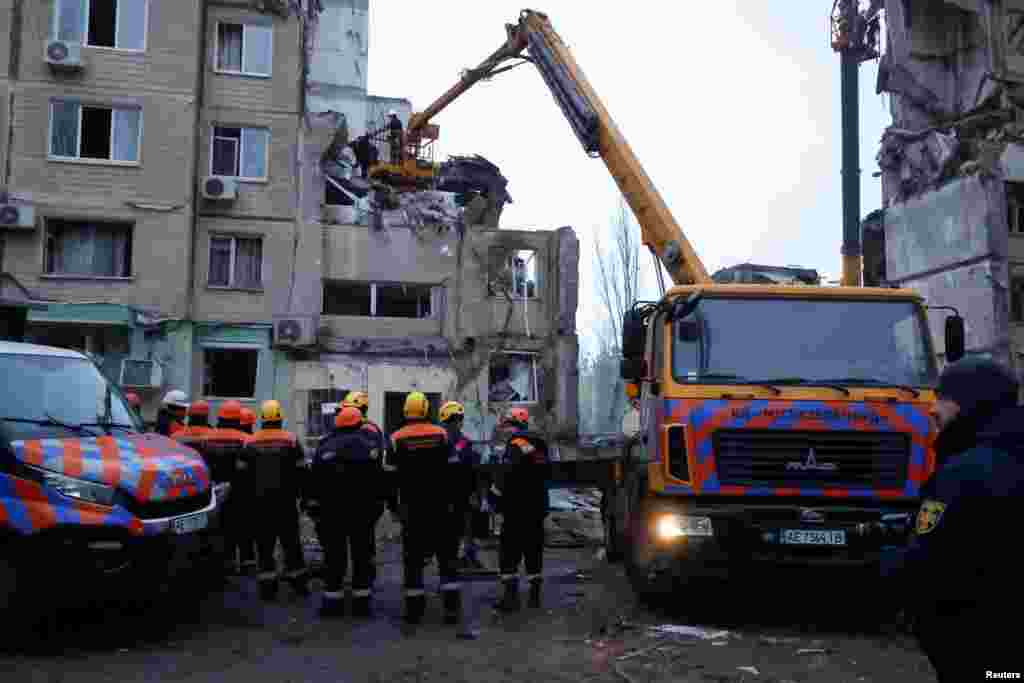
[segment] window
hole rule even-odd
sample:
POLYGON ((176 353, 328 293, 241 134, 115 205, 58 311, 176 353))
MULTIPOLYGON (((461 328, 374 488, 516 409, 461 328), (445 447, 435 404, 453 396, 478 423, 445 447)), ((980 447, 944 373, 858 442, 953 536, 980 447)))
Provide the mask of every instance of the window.
POLYGON ((267 176, 267 160, 269 140, 269 130, 261 128, 223 127, 214 127, 211 145, 211 175, 235 177, 252 180, 265 180, 267 176))
POLYGON ((1024 265, 1015 265, 1011 265, 1010 290, 1010 320, 1013 322, 1024 322, 1024 265))
POLYGON ((208 285, 212 287, 225 287, 243 289, 262 289, 262 238, 254 237, 210 236, 210 259, 208 285))
POLYGON ((44 272, 48 275, 68 275, 92 277, 132 277, 132 225, 125 223, 111 223, 91 221, 48 220, 47 225, 44 272))
POLYGON ((323 315, 330 315, 427 319, 436 317, 434 299, 440 295, 441 288, 430 285, 391 283, 324 282, 323 315))
POLYGON ((537 401, 538 392, 538 379, 535 355, 519 353, 499 353, 491 356, 489 378, 489 401, 505 403, 532 403, 537 401))
MULTIPOLYGON (((391 435, 405 424, 404 407, 407 392, 384 392, 384 423, 382 427, 389 440, 391 435)), ((441 393, 425 393, 430 407, 428 418, 436 423, 441 402, 441 393)))
POLYGON ((314 389, 309 391, 308 408, 306 430, 306 436, 315 437, 327 434, 333 427, 334 411, 348 393, 350 389, 314 389))
POLYGON ((204 396, 224 398, 255 398, 259 351, 255 349, 220 349, 206 348, 203 357, 204 362, 203 389, 204 396))
POLYGON ((537 252, 533 250, 519 250, 496 246, 489 249, 489 267, 488 296, 506 296, 520 299, 537 297, 537 252))
POLYGON ((76 101, 54 100, 51 105, 49 156, 60 159, 80 159, 138 163, 141 135, 141 109, 136 107, 116 108, 109 106, 85 104, 76 101))
POLYGON ((145 49, 147 16, 147 0, 56 0, 52 33, 56 39, 73 43, 85 44, 92 47, 104 47, 140 51, 145 49))
POLYGON ((1024 183, 1006 183, 1008 230, 1010 235, 1020 235, 1024 236, 1024 183))
POLYGON ((272 40, 273 30, 272 26, 263 25, 219 23, 217 29, 217 71, 234 74, 267 77, 271 76, 272 54, 272 40))

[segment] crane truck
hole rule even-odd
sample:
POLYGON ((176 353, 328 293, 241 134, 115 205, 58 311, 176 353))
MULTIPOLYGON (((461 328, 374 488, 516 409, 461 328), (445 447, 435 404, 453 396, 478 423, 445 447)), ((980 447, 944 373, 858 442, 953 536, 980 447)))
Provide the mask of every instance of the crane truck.
MULTIPOLYGON (((534 63, 587 154, 602 158, 640 225, 642 240, 674 282, 657 302, 637 302, 623 318, 621 371, 629 396, 640 404, 640 428, 618 455, 605 490, 605 535, 609 559, 624 561, 636 591, 645 597, 692 578, 730 575, 763 564, 870 568, 884 546, 905 541, 923 484, 936 467, 931 416, 938 366, 924 299, 912 289, 860 287, 860 257, 843 256, 843 285, 724 283, 712 278, 546 14, 524 9, 516 23, 506 25, 506 42, 423 112, 411 116, 407 140, 417 141, 425 129, 434 140, 438 129, 429 120, 478 81, 513 67, 506 62, 516 58, 534 63)), ((964 321, 956 312, 946 318, 945 359, 952 362, 964 355, 964 321)), ((423 164, 407 163, 408 170, 422 176, 423 164)))

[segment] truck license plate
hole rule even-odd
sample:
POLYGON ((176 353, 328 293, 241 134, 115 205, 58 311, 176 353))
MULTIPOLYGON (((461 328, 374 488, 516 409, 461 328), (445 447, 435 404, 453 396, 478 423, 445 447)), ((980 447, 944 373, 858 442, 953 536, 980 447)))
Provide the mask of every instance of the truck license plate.
POLYGON ((179 518, 172 520, 172 528, 175 534, 189 534, 206 528, 208 524, 208 516, 206 512, 200 513, 179 518))
POLYGON ((785 544, 804 545, 846 546, 846 541, 845 530, 813 530, 787 529, 782 531, 781 542, 785 544))

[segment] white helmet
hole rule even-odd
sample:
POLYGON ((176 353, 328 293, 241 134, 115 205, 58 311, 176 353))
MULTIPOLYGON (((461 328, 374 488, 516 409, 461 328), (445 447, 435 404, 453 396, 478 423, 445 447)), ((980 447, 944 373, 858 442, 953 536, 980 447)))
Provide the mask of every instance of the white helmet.
POLYGON ((396 110, 392 109, 388 111, 387 116, 396 116, 398 115, 396 110))
POLYGON ((163 404, 166 406, 173 406, 181 408, 188 408, 188 402, 186 394, 180 390, 171 390, 163 397, 163 404))

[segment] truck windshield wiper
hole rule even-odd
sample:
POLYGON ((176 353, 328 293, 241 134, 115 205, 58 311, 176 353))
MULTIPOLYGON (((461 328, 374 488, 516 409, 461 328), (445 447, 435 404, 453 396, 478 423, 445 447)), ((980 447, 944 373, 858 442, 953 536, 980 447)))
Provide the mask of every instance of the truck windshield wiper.
POLYGON ((708 380, 710 381, 721 380, 758 386, 772 390, 777 396, 782 393, 780 389, 770 383, 759 381, 754 381, 739 375, 727 373, 702 373, 696 378, 699 380, 708 380))
POLYGON ((786 377, 782 378, 773 378, 760 381, 772 384, 786 386, 820 386, 832 389, 843 393, 847 396, 851 395, 849 390, 832 380, 812 380, 801 377, 786 377))
POLYGON ((874 378, 847 377, 845 378, 839 378, 824 380, 822 381, 834 382, 855 385, 870 385, 882 387, 893 387, 911 393, 916 398, 920 397, 920 392, 916 389, 910 386, 892 382, 888 382, 874 378))
POLYGON ((46 419, 34 418, 20 418, 0 416, 0 421, 4 421, 33 424, 44 426, 55 426, 78 433, 82 433, 97 436, 96 432, 87 425, 76 425, 63 422, 46 413, 46 419))
POLYGON ((137 430, 134 426, 126 424, 113 422, 90 422, 88 423, 80 423, 79 426, 88 427, 98 427, 107 429, 116 428, 131 431, 137 430))

